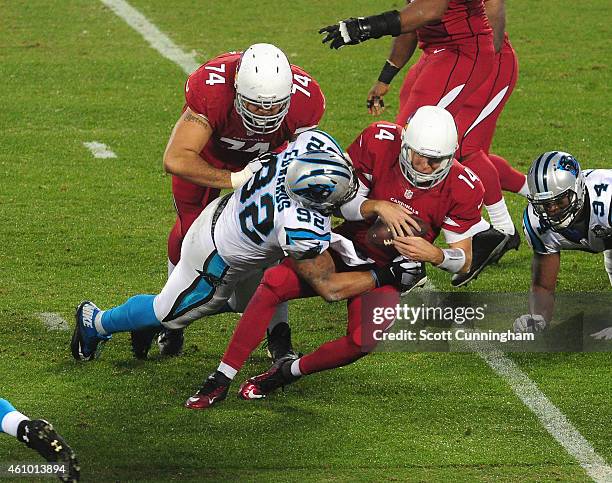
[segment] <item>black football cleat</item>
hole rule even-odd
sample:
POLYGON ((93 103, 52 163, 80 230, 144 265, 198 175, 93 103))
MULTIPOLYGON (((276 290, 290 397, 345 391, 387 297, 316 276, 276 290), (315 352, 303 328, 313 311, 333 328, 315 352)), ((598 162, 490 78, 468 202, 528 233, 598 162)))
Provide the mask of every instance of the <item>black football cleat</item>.
POLYGON ((184 343, 184 329, 169 329, 165 328, 160 333, 157 341, 160 352, 161 355, 170 357, 174 356, 178 356, 182 354, 184 343))
POLYGON ((501 251, 497 255, 493 257, 490 263, 498 263, 501 258, 508 252, 511 250, 518 250, 521 242, 521 239, 518 231, 515 226, 515 234, 511 235, 503 247, 501 251))
POLYGON ((493 259, 502 251, 510 236, 499 231, 492 227, 487 230, 476 234, 472 239, 472 262, 470 270, 466 273, 462 273, 454 274, 451 279, 451 285, 455 287, 460 287, 465 285, 477 278, 487 265, 491 264, 493 259))
POLYGON ((428 279, 427 277, 425 263, 416 263, 414 270, 413 268, 410 272, 405 272, 402 277, 402 283, 400 289, 400 296, 406 295, 416 288, 422 288, 426 283, 428 279))
POLYGON ((267 346, 268 356, 275 362, 285 356, 290 356, 295 358, 298 356, 293 349, 291 338, 291 329, 288 323, 282 322, 273 327, 273 331, 267 330, 267 346))
POLYGON ((190 397, 185 403, 185 407, 191 409, 207 409, 216 403, 226 399, 231 381, 229 378, 219 371, 215 371, 214 373, 210 374, 204 382, 203 386, 199 389, 197 393, 190 397))
POLYGON ((56 463, 60 466, 63 466, 63 471, 57 475, 61 481, 68 482, 78 482, 80 477, 80 468, 74 451, 56 431, 50 423, 44 420, 27 420, 21 422, 18 427, 17 434, 17 439, 40 454, 46 461, 56 463))
POLYGON ((153 342, 161 330, 155 326, 151 328, 143 329, 130 332, 131 348, 134 355, 137 359, 146 359, 153 342))
POLYGON ((243 399, 247 400, 260 399, 264 398, 270 393, 277 389, 290 384, 300 378, 300 376, 295 376, 291 374, 291 364, 298 359, 294 356, 285 356, 274 363, 269 370, 261 374, 248 379, 240 387, 238 396, 243 399))

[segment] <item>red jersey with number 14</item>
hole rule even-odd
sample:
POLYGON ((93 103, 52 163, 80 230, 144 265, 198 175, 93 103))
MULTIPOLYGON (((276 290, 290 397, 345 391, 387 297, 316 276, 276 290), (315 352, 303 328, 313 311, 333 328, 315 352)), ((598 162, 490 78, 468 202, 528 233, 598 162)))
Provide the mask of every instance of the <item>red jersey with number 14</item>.
MULTIPOLYGON (((363 131, 348 149, 361 185, 369 191, 366 196, 371 199, 390 201, 401 205, 431 225, 431 230, 423 237, 432 243, 442 229, 458 234, 464 234, 481 221, 481 208, 484 190, 481 182, 475 174, 454 160, 450 171, 443 181, 429 189, 416 188, 406 179, 401 171, 399 161, 402 126, 391 123, 373 123, 363 131)), ((371 257, 380 265, 389 262, 389 254, 366 243, 366 234, 375 219, 360 221, 346 221, 336 231, 351 240, 359 250, 371 257)))
POLYGON ((431 45, 451 44, 464 41, 474 39, 476 35, 485 34, 492 35, 492 31, 485 12, 483 0, 450 0, 447 10, 440 21, 417 29, 417 34, 420 48, 424 48, 431 45))
POLYGON ((275 150, 299 133, 317 126, 325 110, 325 98, 317 82, 306 72, 297 66, 291 65, 294 81, 289 111, 278 130, 269 134, 261 134, 253 133, 244 126, 242 119, 234 108, 235 91, 234 82, 236 70, 241 53, 226 53, 207 62, 190 75, 185 85, 185 93, 186 105, 193 111, 205 117, 214 131, 211 138, 200 154, 204 160, 218 168, 239 169, 260 154, 275 150))

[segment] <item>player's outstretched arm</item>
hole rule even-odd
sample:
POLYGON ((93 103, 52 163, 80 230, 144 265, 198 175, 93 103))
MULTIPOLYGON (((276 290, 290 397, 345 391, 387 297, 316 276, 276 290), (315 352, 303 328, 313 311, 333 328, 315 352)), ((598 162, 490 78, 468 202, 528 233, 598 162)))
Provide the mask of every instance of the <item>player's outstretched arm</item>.
POLYGON ((304 260, 295 260, 295 266, 296 273, 314 289, 316 293, 329 302, 334 302, 362 294, 375 288, 376 284, 373 276, 370 271, 337 273, 331 255, 326 251, 316 257, 304 260))
POLYGON ((530 313, 522 315, 515 320, 513 324, 514 331, 518 333, 523 332, 540 332, 546 329, 552 318, 554 307, 554 295, 560 264, 560 253, 540 254, 534 252, 532 262, 532 279, 531 288, 529 296, 529 309, 530 313))
POLYGON ((541 314, 547 322, 551 321, 554 310, 554 295, 560 267, 560 253, 544 254, 534 253, 532 261, 532 279, 530 295, 530 312, 533 314, 541 314))
POLYGON ((330 48, 338 49, 346 45, 354 45, 372 38, 379 38, 386 35, 397 36, 403 33, 411 32, 430 23, 440 20, 448 8, 449 0, 415 0, 400 11, 395 10, 367 17, 349 18, 341 21, 334 25, 330 25, 320 29, 319 33, 325 34, 322 43, 329 43, 330 48))

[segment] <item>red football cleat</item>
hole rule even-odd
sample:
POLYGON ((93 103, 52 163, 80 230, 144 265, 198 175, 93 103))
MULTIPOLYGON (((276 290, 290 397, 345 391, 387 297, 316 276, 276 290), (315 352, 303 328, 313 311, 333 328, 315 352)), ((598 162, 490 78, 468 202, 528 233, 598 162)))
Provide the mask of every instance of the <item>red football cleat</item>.
POLYGON ((272 365, 269 370, 259 375, 250 378, 241 385, 239 391, 239 397, 246 400, 261 399, 266 397, 266 395, 281 387, 285 386, 300 378, 291 374, 291 364, 298 358, 294 355, 290 355, 281 358, 272 365))
POLYGON ((212 406, 212 405, 225 399, 229 389, 230 380, 222 374, 217 371, 214 373, 210 374, 199 391, 188 399, 185 404, 185 407, 191 409, 206 409, 212 406))

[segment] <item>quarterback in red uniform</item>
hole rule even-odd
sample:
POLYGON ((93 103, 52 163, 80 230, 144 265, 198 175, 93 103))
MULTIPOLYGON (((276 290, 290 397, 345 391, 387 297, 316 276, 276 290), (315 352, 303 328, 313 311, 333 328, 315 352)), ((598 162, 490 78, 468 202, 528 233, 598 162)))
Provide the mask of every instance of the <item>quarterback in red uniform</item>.
MULTIPOLYGON (((406 257, 396 262, 402 264, 405 275, 401 280, 401 291, 407 291, 426 282, 424 262, 429 262, 452 273, 468 271, 471 260, 471 234, 488 225, 480 216, 483 188, 479 178, 452 158, 457 146, 457 132, 451 113, 437 106, 424 106, 417 111, 405 129, 398 125, 387 123, 375 123, 365 129, 348 149, 360 181, 359 195, 340 209, 347 221, 336 230, 336 240, 332 237, 331 249, 319 256, 310 274, 298 271, 289 259, 275 267, 268 269, 242 317, 218 368, 206 381, 198 393, 188 400, 187 407, 199 409, 205 408, 226 397, 230 382, 260 341, 276 305, 288 300, 316 295, 312 287, 335 271, 363 270, 364 264, 369 262, 375 276, 380 276, 380 269, 395 256, 376 249, 366 242, 366 234, 378 215, 389 225, 394 226, 402 219, 414 227, 411 213, 429 223, 432 229, 422 237, 406 236, 396 237, 394 242, 398 252, 406 257), (431 243, 442 230, 450 247, 442 250, 431 243), (344 234, 350 235, 353 244, 348 251, 344 234), (361 252, 361 266, 354 263, 361 252)), ((241 387, 239 395, 245 399, 261 398, 278 387, 288 384, 304 375, 346 365, 364 356, 373 349, 369 332, 375 328, 370 321, 362 320, 363 296, 348 298, 348 323, 346 336, 326 343, 313 352, 298 358, 295 354, 278 359, 267 373, 248 379, 241 387)), ((395 307, 399 301, 399 291, 386 278, 380 277, 373 292, 380 307, 395 307)))
MULTIPOLYGON (((377 81, 368 93, 367 104, 370 113, 379 114, 385 106, 381 98, 387 94, 392 79, 412 56, 418 44, 423 52, 418 62, 409 69, 400 93, 400 107, 396 122, 403 125, 421 105, 436 105, 444 108, 456 116, 468 101, 489 78, 495 59, 493 31, 488 21, 483 0, 408 0, 408 5, 401 10, 364 18, 351 18, 320 30, 328 33, 323 41, 335 48, 390 34, 395 37, 389 57, 385 63, 377 81)), ((485 186, 487 202, 493 205, 495 228, 504 229, 497 234, 506 237, 500 247, 481 240, 481 236, 474 237, 474 254, 478 261, 469 273, 453 276, 451 283, 456 286, 467 284, 479 274, 481 263, 487 264, 499 259, 510 242, 518 242, 517 234, 502 196, 495 167, 484 153, 476 153, 469 162, 474 172, 481 177, 485 186), (489 179, 495 182, 489 187, 489 179)))
MULTIPOLYGON (((168 238, 168 265, 170 273, 179 260, 183 238, 194 221, 207 205, 219 196, 221 189, 235 189, 249 179, 258 166, 257 162, 248 164, 262 154, 276 150, 302 132, 317 126, 325 110, 325 98, 317 82, 306 72, 297 66, 291 65, 282 51, 271 44, 254 44, 242 53, 227 53, 210 60, 190 75, 185 85, 185 105, 172 133, 164 154, 164 169, 172 175, 172 190, 178 216, 168 238)), ((167 355, 176 355, 182 348, 182 331, 167 331, 160 336, 160 350, 167 355)), ((132 346, 137 357, 146 357, 152 336, 142 333, 140 338, 132 333, 132 346)))

